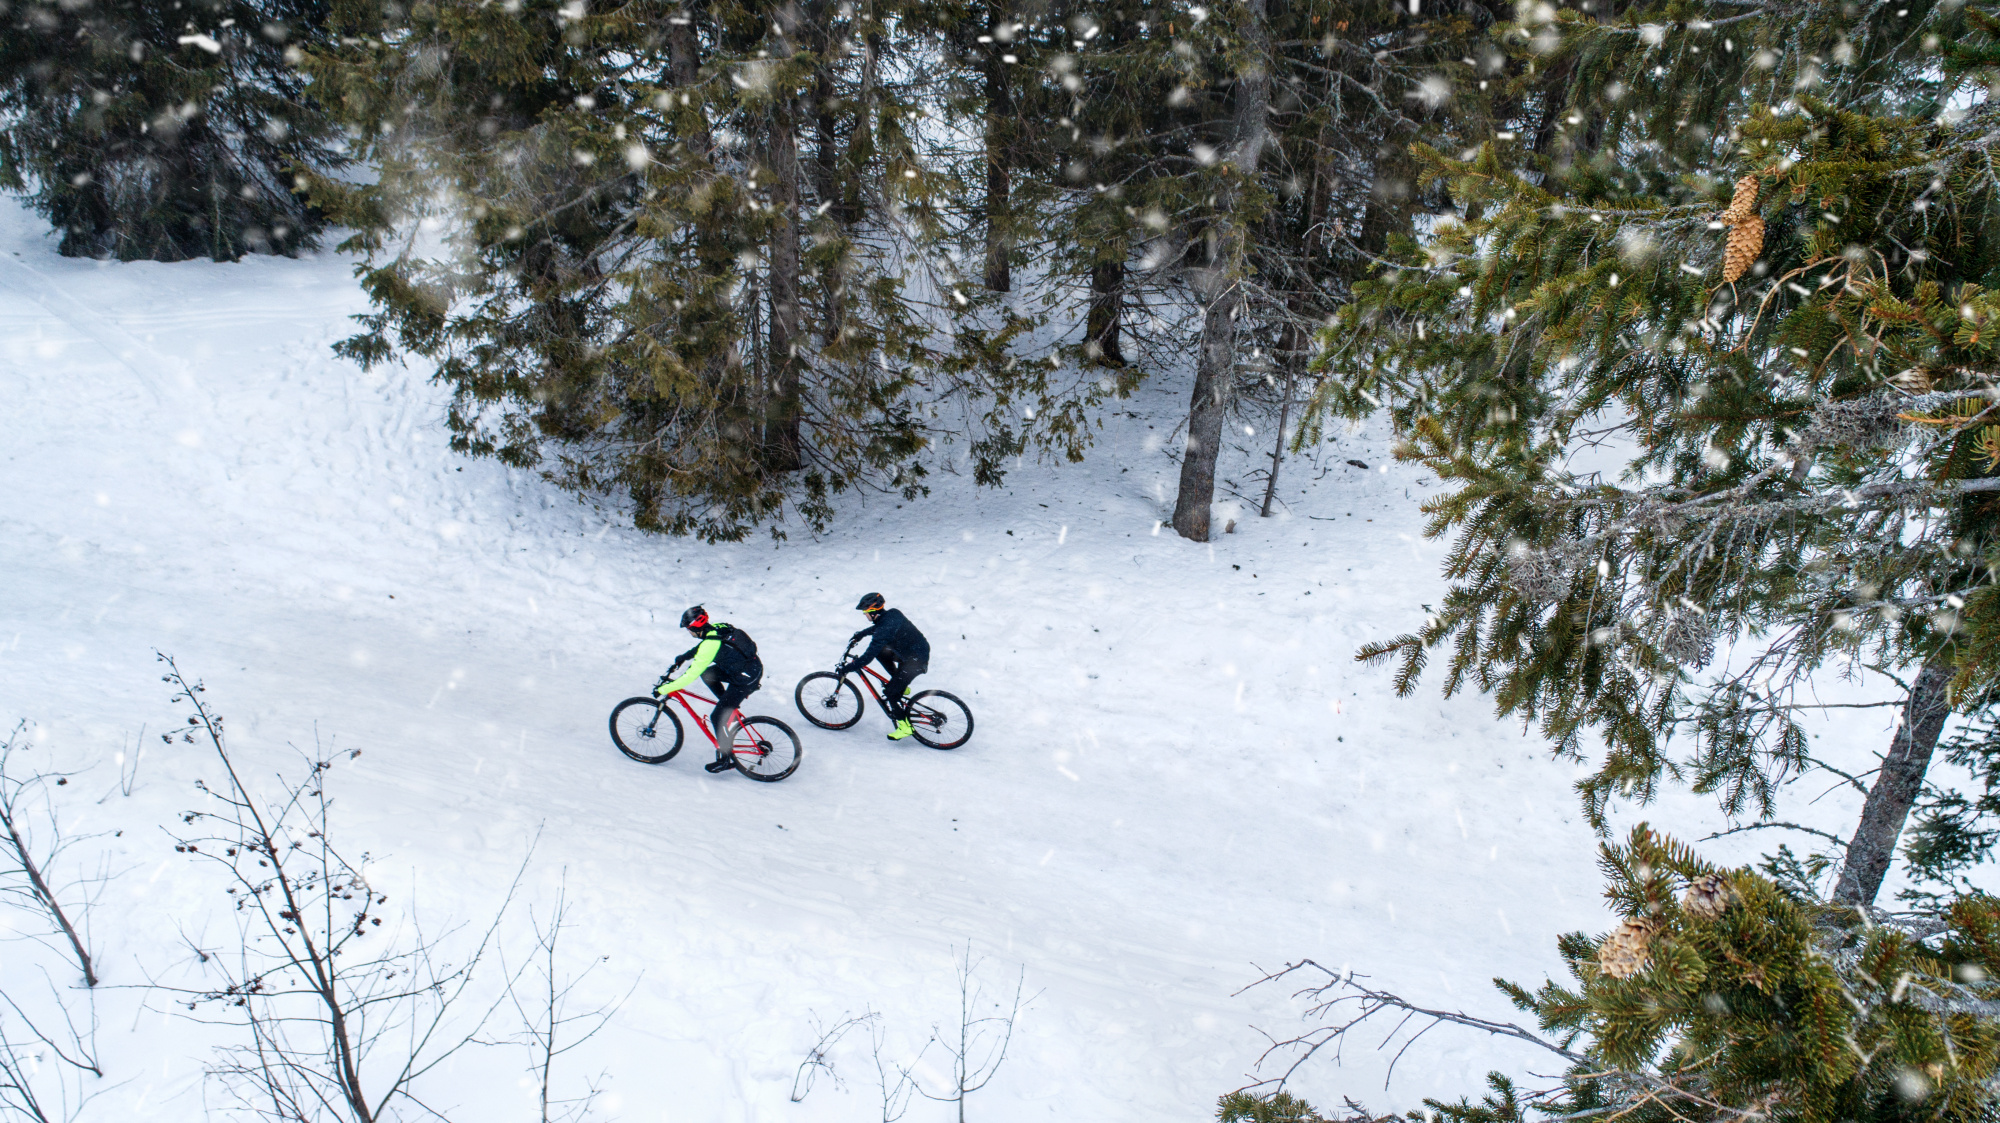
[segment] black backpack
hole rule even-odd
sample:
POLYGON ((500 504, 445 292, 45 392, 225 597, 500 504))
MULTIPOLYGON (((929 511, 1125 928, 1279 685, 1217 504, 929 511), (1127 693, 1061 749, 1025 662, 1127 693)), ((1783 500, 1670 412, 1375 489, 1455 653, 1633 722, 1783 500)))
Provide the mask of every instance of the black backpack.
POLYGON ((723 623, 715 625, 719 640, 731 648, 747 662, 756 662, 758 658, 756 642, 748 633, 730 624, 723 623))

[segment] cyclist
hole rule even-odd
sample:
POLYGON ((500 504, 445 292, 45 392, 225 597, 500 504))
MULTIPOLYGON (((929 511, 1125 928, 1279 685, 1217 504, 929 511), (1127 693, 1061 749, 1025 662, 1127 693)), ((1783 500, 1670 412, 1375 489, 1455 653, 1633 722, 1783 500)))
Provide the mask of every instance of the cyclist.
POLYGON ((680 625, 699 640, 696 646, 678 656, 653 693, 662 698, 689 687, 699 680, 715 693, 716 704, 710 719, 716 734, 717 758, 703 768, 710 773, 721 773, 734 767, 733 741, 738 705, 759 688, 764 668, 750 635, 728 623, 712 622, 703 606, 697 605, 685 610, 680 625), (667 681, 684 662, 689 666, 678 678, 667 681))
POLYGON ((895 719, 895 727, 886 737, 893 741, 910 737, 914 732, 908 717, 907 693, 913 679, 927 671, 930 652, 927 640, 900 610, 886 608, 882 593, 867 593, 855 606, 871 620, 870 626, 854 634, 849 643, 864 636, 873 637, 864 652, 837 668, 836 673, 844 675, 856 672, 872 660, 879 661, 889 677, 884 689, 884 699, 895 719))

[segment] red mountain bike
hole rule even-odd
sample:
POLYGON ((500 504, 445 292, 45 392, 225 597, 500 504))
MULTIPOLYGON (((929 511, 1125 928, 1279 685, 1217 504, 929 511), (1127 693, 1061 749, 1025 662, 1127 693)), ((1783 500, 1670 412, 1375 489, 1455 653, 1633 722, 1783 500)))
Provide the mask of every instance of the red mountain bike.
MULTIPOLYGON (((685 689, 663 699, 650 696, 627 698, 614 708, 609 721, 612 740, 626 756, 641 763, 658 764, 673 758, 685 742, 682 724, 670 704, 677 701, 714 748, 718 744, 708 721, 694 708, 693 701, 712 707, 714 700, 685 689)), ((752 779, 767 782, 780 781, 795 772, 802 755, 799 739, 791 728, 779 719, 767 716, 741 717, 733 736, 732 750, 736 769, 752 779)))
MULTIPOLYGON (((894 718, 879 687, 887 686, 888 677, 873 666, 864 666, 855 677, 862 684, 857 688, 854 681, 829 670, 806 675, 795 688, 795 704, 803 716, 814 725, 831 730, 849 729, 859 721, 866 707, 860 694, 863 688, 893 722, 894 718)), ((956 696, 942 690, 927 690, 911 696, 908 706, 909 716, 915 738, 931 748, 947 750, 964 745, 973 733, 974 719, 965 703, 956 696)), ((840 663, 844 663, 853 655, 851 641, 840 663)))

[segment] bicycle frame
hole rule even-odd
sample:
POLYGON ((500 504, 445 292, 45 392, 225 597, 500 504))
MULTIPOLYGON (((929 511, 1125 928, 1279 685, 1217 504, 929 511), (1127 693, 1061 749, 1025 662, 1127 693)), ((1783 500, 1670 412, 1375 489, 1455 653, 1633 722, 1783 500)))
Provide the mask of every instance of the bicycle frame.
POLYGON ((884 696, 877 688, 878 684, 886 687, 889 676, 872 666, 864 666, 858 670, 857 675, 863 686, 886 715, 890 713, 884 696))
MULTIPOLYGON (((719 748, 719 743, 707 718, 701 715, 688 698, 712 707, 717 700, 695 693, 691 688, 678 691, 666 697, 663 702, 678 702, 688 714, 696 728, 710 741, 712 748, 719 748)), ((742 729, 739 712, 738 730, 742 729)), ((732 752, 736 752, 736 747, 732 742, 732 752)))
MULTIPOLYGON (((890 677, 873 665, 863 665, 854 676, 859 679, 863 687, 885 715, 895 720, 896 716, 890 709, 884 694, 877 689, 878 684, 886 687, 890 677)), ((910 711, 910 719, 914 721, 921 719, 926 727, 934 727, 938 724, 933 713, 925 707, 913 706, 910 711)), ((848 652, 852 651, 851 645, 848 652)))

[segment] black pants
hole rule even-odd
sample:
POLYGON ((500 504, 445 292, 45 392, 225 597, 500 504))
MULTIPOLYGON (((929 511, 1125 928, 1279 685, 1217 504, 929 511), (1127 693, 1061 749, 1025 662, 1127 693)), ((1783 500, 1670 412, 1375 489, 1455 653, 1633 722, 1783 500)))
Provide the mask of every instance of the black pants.
POLYGON ((907 718, 906 691, 916 677, 928 671, 927 659, 910 657, 899 657, 884 653, 878 656, 878 660, 889 675, 888 680, 884 687, 884 699, 892 714, 899 719, 907 718))
POLYGON ((717 701, 710 720, 717 737, 719 754, 728 752, 732 735, 725 730, 728 719, 741 703, 761 687, 761 667, 756 669, 755 677, 747 680, 725 677, 716 667, 712 666, 702 674, 702 681, 716 695, 717 701))

